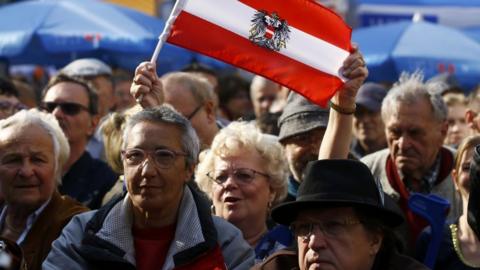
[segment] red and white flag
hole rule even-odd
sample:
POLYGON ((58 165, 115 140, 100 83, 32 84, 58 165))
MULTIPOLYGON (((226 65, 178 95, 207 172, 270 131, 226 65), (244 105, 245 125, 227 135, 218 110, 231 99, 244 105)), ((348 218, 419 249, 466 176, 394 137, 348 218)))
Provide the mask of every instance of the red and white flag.
POLYGON ((300 93, 315 103, 325 105, 343 83, 339 70, 350 51, 351 30, 338 15, 311 0, 178 0, 169 22, 171 31, 165 33, 167 42, 204 54, 266 77, 300 93))

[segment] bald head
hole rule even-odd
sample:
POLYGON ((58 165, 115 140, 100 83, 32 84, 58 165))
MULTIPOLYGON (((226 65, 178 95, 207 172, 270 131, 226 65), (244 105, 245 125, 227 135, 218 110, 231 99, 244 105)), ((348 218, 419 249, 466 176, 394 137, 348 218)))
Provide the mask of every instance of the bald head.
POLYGON ((250 86, 250 94, 253 105, 256 118, 258 118, 262 115, 268 112, 270 108, 275 100, 281 88, 282 87, 278 84, 258 75, 254 77, 250 86))

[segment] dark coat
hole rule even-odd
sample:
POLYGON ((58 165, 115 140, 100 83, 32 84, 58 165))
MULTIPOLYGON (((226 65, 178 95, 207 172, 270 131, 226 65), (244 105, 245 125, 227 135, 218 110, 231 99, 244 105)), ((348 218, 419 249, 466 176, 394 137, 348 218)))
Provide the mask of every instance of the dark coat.
POLYGON ((62 196, 56 191, 55 191, 50 201, 41 213, 31 228, 21 246, 28 269, 31 270, 41 269, 41 265, 43 261, 47 256, 51 248, 51 244, 60 234, 63 228, 74 215, 90 210, 89 209, 67 196, 62 196))
POLYGON ((59 188, 60 193, 71 197, 85 205, 91 209, 96 209, 100 207, 104 195, 110 190, 119 177, 113 171, 106 163, 100 160, 92 158, 89 153, 85 151, 83 155, 73 164, 64 176, 62 180, 62 184, 59 188))

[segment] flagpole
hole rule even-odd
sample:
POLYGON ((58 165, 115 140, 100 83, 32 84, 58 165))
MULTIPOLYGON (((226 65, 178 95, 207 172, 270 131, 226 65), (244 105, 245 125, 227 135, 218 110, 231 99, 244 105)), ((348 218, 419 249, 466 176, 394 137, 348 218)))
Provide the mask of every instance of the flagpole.
MULTIPOLYGON (((169 35, 174 22, 181 11, 184 5, 187 0, 177 0, 172 10, 168 19, 165 24, 165 26, 161 34, 159 35, 157 44, 154 51, 150 61, 151 62, 149 63, 156 64, 160 51, 169 35)), ((141 104, 144 96, 144 94, 140 94, 136 99, 137 104, 141 104)))
POLYGON ((166 41, 166 40, 170 34, 173 24, 181 11, 184 5, 187 0, 177 0, 172 10, 163 30, 160 36, 159 36, 157 44, 151 59, 150 62, 152 63, 156 63, 161 49, 166 41))

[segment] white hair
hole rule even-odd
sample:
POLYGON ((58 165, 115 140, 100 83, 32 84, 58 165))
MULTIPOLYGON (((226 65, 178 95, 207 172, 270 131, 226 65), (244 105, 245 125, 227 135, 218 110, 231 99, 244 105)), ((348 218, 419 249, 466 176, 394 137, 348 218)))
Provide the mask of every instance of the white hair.
MULTIPOLYGON (((55 160, 54 167, 57 184, 61 184, 63 171, 62 170, 70 155, 70 149, 68 141, 56 119, 52 114, 45 113, 35 109, 31 109, 29 110, 22 110, 11 116, 0 121, 0 129, 4 129, 10 127, 18 127, 37 126, 43 128, 52 139, 55 160)), ((34 133, 29 135, 34 136, 34 133)))
POLYGON ((435 120, 442 122, 447 119, 448 109, 442 98, 438 93, 440 92, 437 90, 443 86, 439 83, 433 82, 423 82, 424 77, 421 72, 417 72, 410 74, 406 73, 402 73, 399 80, 388 93, 382 103, 381 115, 384 121, 386 123, 390 116, 394 115, 397 111, 400 103, 413 104, 423 99, 428 100, 432 107, 433 115, 435 120))

